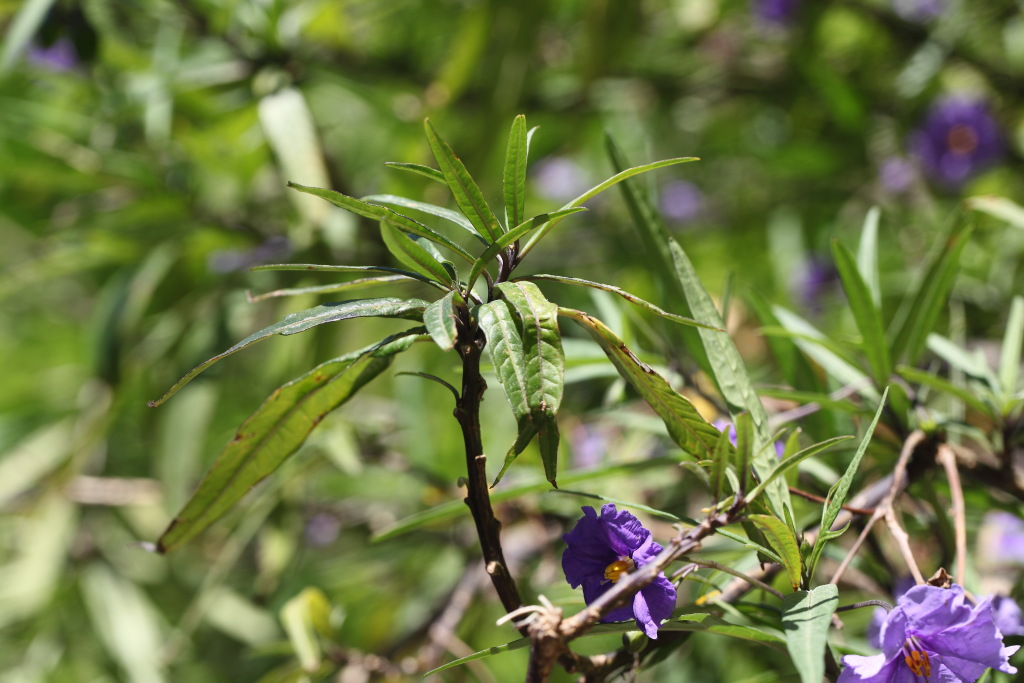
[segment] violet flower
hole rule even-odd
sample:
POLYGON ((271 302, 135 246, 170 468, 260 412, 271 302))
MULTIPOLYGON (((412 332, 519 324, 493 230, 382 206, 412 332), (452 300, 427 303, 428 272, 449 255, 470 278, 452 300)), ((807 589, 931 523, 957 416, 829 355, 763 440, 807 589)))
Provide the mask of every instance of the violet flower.
POLYGON ((966 604, 962 587, 955 584, 948 589, 927 585, 915 586, 899 597, 897 605, 886 617, 881 627, 880 637, 883 653, 872 656, 845 655, 842 660, 846 667, 836 683, 919 683, 924 680, 944 683, 973 683, 989 668, 1008 673, 1016 673, 1017 669, 1009 664, 1008 659, 1020 646, 1003 646, 1003 635, 996 624, 991 597, 973 606, 966 604))
POLYGON ((759 21, 765 24, 783 27, 790 25, 794 22, 800 0, 752 0, 752 11, 759 21))
POLYGON ((660 195, 659 206, 661 213, 671 221, 679 223, 689 222, 699 217, 704 207, 704 196, 700 189, 693 183, 685 180, 676 180, 668 183, 662 187, 660 195))
MULTIPOLYGON (((590 604, 611 588, 623 576, 652 561, 663 549, 636 517, 627 511, 618 512, 614 504, 604 504, 600 517, 590 505, 582 508, 584 515, 577 523, 573 530, 562 536, 567 545, 562 557, 562 566, 567 580, 574 589, 582 585, 586 603, 590 604)), ((662 572, 657 578, 634 595, 631 604, 616 608, 605 615, 601 621, 611 622, 635 619, 638 626, 652 639, 656 639, 659 624, 671 616, 676 600, 676 589, 662 572)))
POLYGON ((910 145, 926 172, 942 184, 952 188, 958 187, 982 170, 996 161, 1003 153, 1002 135, 985 102, 964 98, 951 97, 940 101, 932 107, 921 128, 911 136, 910 145))

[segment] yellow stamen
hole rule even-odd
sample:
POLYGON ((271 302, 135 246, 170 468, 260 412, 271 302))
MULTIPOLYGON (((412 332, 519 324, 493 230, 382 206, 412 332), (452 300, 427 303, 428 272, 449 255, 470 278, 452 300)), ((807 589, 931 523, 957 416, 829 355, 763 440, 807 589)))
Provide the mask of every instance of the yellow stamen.
POLYGON ((930 679, 931 669, 929 655, 923 648, 917 639, 912 636, 905 643, 903 649, 905 655, 904 660, 908 667, 915 676, 923 677, 926 682, 930 679))
POLYGON ((630 558, 616 560, 607 566, 604 572, 604 578, 615 583, 625 574, 635 569, 635 562, 630 558))

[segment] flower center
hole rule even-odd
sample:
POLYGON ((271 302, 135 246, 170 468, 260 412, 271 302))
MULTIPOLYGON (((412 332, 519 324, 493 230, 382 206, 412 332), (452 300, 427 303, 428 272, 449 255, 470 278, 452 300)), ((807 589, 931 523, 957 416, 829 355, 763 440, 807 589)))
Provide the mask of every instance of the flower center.
POLYGON ((929 656, 920 642, 915 636, 909 636, 906 640, 903 647, 904 660, 911 672, 917 676, 923 677, 927 682, 930 677, 931 671, 931 666, 929 656))
POLYGON ((962 124, 953 127, 947 135, 947 144, 950 150, 958 154, 970 154, 978 147, 978 135, 970 125, 962 124))
POLYGON ((604 578, 615 583, 625 574, 630 572, 636 568, 635 561, 631 558, 624 558, 610 563, 605 569, 604 574, 604 578))

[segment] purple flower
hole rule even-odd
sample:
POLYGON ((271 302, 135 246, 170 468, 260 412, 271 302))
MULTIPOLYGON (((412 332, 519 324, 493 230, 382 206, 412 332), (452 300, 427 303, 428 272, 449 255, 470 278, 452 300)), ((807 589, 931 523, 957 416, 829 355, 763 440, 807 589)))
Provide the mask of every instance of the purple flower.
MULTIPOLYGON (((718 418, 711 423, 713 427, 724 433, 727 433, 730 442, 733 446, 737 446, 737 435, 734 424, 729 420, 724 418, 718 418)), ((774 445, 777 457, 781 458, 785 451, 785 444, 781 440, 775 442, 774 445)))
POLYGON ((988 563, 996 565, 1017 565, 1024 564, 1024 520, 1011 512, 999 510, 986 513, 979 537, 979 554, 988 563))
POLYGON ((703 209, 704 201, 704 195, 696 185, 687 181, 677 180, 667 183, 661 190, 659 205, 662 214, 672 221, 681 223, 691 221, 699 216, 703 209))
MULTIPOLYGON (((618 512, 614 504, 604 504, 599 517, 592 507, 583 507, 584 516, 579 520, 573 530, 562 536, 567 545, 562 558, 562 566, 568 582, 574 588, 582 586, 586 603, 590 604, 612 587, 624 575, 652 561, 662 548, 637 518, 628 512, 618 512)), ((676 588, 661 572, 657 578, 634 595, 632 603, 612 610, 602 620, 608 622, 635 619, 639 627, 652 639, 656 639, 659 624, 671 616, 676 600, 676 588)))
POLYGON ((538 194, 547 199, 563 202, 568 201, 577 197, 589 189, 586 174, 582 168, 574 161, 566 157, 552 156, 539 161, 532 170, 532 178, 535 184, 538 194))
POLYGON ((1022 621, 1022 610, 1015 600, 1007 596, 993 596, 992 601, 993 617, 997 627, 1004 636, 1009 635, 1024 635, 1024 621, 1022 621))
POLYGON ((904 158, 894 156, 884 160, 881 166, 879 174, 880 180, 885 189, 895 194, 900 194, 909 189, 914 179, 915 171, 913 164, 904 158))
POLYGON ((921 128, 911 136, 910 146, 927 173, 941 183, 952 188, 958 187, 971 177, 996 161, 1003 153, 1002 135, 985 102, 963 98, 951 97, 940 101, 932 107, 921 128))
POLYGON ((893 8, 897 14, 903 19, 910 22, 922 24, 930 21, 940 15, 946 8, 947 3, 946 0, 893 0, 893 8))
POLYGON ((1016 673, 1017 669, 1009 664, 1008 659, 1020 646, 1004 646, 1003 637, 995 621, 991 597, 973 606, 966 604, 962 587, 955 585, 948 589, 927 585, 915 586, 899 597, 896 607, 886 617, 879 632, 883 653, 872 656, 847 655, 842 658, 846 667, 836 683, 919 683, 923 680, 944 683, 970 683, 977 680, 989 667, 1007 673, 1016 673))
POLYGON ((762 23, 784 27, 789 25, 793 22, 800 0, 752 0, 752 10, 754 14, 762 23))
POLYGON ((825 298, 837 289, 839 282, 837 270, 831 261, 810 253, 792 272, 790 276, 789 287, 790 297, 799 300, 805 309, 817 314, 823 310, 825 298))

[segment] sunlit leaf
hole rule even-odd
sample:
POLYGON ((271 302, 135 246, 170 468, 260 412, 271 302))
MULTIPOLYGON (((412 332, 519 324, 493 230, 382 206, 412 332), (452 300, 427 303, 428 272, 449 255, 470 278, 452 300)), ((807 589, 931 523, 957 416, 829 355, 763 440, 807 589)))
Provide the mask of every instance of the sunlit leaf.
POLYGON ((518 225, 525 220, 525 195, 527 156, 528 151, 526 122, 524 114, 515 117, 509 136, 506 153, 503 180, 503 188, 506 222, 506 226, 510 227, 518 225))
POLYGON ((794 533, 783 520, 769 515, 753 514, 746 518, 756 526, 781 559, 794 591, 802 585, 802 559, 800 554, 798 541, 794 533))
POLYGON ((192 539, 220 517, 255 485, 272 473, 302 445, 308 435, 324 416, 348 400, 367 383, 389 367, 395 354, 405 350, 422 335, 422 327, 389 338, 378 344, 320 365, 301 377, 280 387, 242 424, 237 433, 220 454, 192 496, 157 542, 159 552, 168 552, 192 539))
POLYGON ((451 291, 440 299, 428 305, 423 314, 423 322, 432 339, 441 349, 447 351, 453 349, 458 338, 456 324, 457 314, 454 307, 455 292, 451 291))
POLYGON ((420 321, 427 302, 419 299, 373 298, 326 304, 290 314, 279 322, 252 334, 223 352, 197 366, 179 380, 159 399, 150 402, 150 407, 156 407, 162 404, 182 387, 212 364, 252 344, 274 335, 289 335, 299 333, 320 325, 352 318, 369 317, 397 318, 420 321))
POLYGON ((385 166, 409 172, 429 178, 447 186, 447 183, 444 174, 438 170, 424 165, 412 163, 398 162, 385 162, 385 166))
POLYGON ((785 596, 782 601, 782 623, 786 638, 787 648, 803 683, 821 683, 824 677, 825 661, 825 651, 827 647, 827 637, 833 615, 838 604, 838 587, 833 584, 826 584, 809 591, 799 591, 785 596))
POLYGON ((881 386, 885 384, 892 371, 887 340, 885 334, 881 311, 875 303, 873 295, 862 277, 852 253, 837 240, 833 239, 832 250, 838 273, 852 313, 862 337, 862 345, 874 378, 876 385, 881 386))
POLYGON ((446 142, 441 139, 428 119, 424 123, 429 144, 446 182, 455 199, 456 203, 473 225, 478 233, 492 241, 496 240, 504 231, 484 198, 482 193, 461 161, 446 142))
POLYGON ((664 422, 670 436, 684 452, 699 460, 713 459, 721 433, 704 419, 690 401, 674 390, 663 377, 658 374, 625 346, 624 342, 599 320, 583 312, 559 307, 559 315, 572 319, 584 327, 601 347, 623 378, 633 386, 664 422))
POLYGON ((427 248, 427 244, 419 242, 424 238, 412 237, 398 229, 386 223, 381 223, 381 232, 385 245, 392 254, 404 265, 414 271, 418 272, 431 279, 449 286, 454 286, 456 280, 449 271, 438 258, 436 252, 427 248))
MULTIPOLYGON (((554 485, 556 480, 559 434, 556 416, 563 394, 565 361, 558 324, 558 307, 546 299, 536 285, 530 282, 506 282, 498 284, 495 288, 512 307, 522 322, 522 336, 528 409, 533 430, 538 436, 541 456, 547 478, 554 485)), ((517 455, 526 445, 520 437, 513 449, 517 455)), ((502 469, 502 474, 511 462, 507 459, 502 469)), ((520 436, 524 432, 520 424, 520 436)))
POLYGON ((394 195, 386 194, 378 194, 361 197, 362 201, 373 204, 379 204, 416 210, 448 221, 468 232, 478 239, 481 238, 473 226, 465 216, 458 212, 447 208, 394 195))
POLYGON ((876 426, 883 411, 888 393, 887 387, 881 397, 875 414, 855 454, 842 478, 831 487, 828 493, 819 528, 820 530, 806 564, 806 571, 805 576, 809 581, 812 577, 826 542, 836 536, 831 529, 843 506, 846 502, 852 482, 873 435, 876 426))

